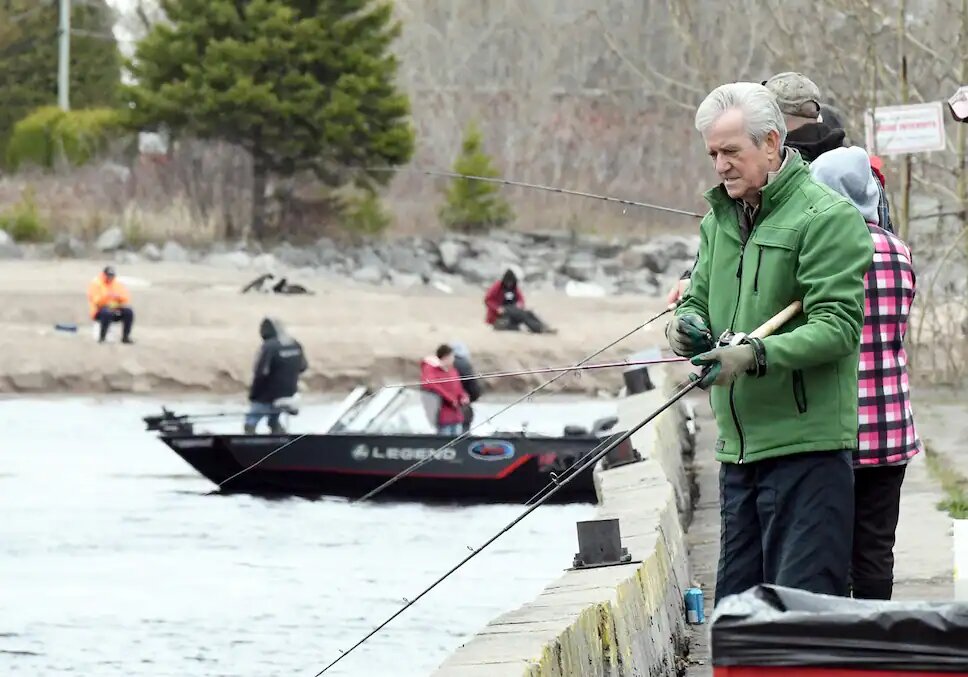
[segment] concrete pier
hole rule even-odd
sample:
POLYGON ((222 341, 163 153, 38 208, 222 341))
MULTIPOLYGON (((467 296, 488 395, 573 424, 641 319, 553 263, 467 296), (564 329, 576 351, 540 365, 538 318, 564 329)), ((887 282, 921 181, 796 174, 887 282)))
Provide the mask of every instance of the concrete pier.
MULTIPOLYGON (((619 518, 622 542, 633 559, 629 564, 566 571, 533 601, 495 619, 447 659, 432 675, 439 677, 615 677, 676 674, 688 643, 682 594, 688 586, 688 565, 682 519, 691 502, 682 454, 692 452, 682 407, 674 406, 632 437, 634 445, 645 460, 605 471, 596 469, 596 486, 600 500, 596 519, 619 518)), ((664 402, 675 384, 660 369, 651 374, 657 389, 623 399, 619 407, 619 430, 632 427, 664 402)), ((562 524, 563 529, 575 530, 574 524, 562 524)), ((563 571, 572 563, 562 562, 563 571)))

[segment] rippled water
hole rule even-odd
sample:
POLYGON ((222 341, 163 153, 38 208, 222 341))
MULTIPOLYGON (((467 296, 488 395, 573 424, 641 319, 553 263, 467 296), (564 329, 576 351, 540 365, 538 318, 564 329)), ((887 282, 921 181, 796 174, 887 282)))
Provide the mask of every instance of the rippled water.
MULTIPOLYGON (((208 495, 211 485, 142 428, 140 416, 157 412, 160 403, 142 400, 18 399, 0 402, 0 674, 114 676, 313 675, 391 613, 519 513, 522 506, 433 507, 416 504, 350 504, 337 500, 269 500, 253 497, 208 495)), ((593 516, 594 505, 543 506, 326 675, 424 676, 488 620, 529 600, 570 564, 577 547, 574 522, 593 516)), ((588 423, 615 410, 607 401, 556 403, 529 404, 513 409, 502 423, 528 418, 533 429, 570 422, 588 423)), ((310 406, 292 425, 294 431, 310 429, 328 407, 310 406)), ((482 418, 496 410, 486 405, 478 408, 482 418)))

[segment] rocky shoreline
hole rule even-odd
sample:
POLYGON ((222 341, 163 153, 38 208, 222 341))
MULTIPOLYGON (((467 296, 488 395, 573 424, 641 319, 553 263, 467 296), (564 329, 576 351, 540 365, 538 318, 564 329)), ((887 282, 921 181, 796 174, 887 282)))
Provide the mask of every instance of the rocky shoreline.
POLYGON ((127 241, 121 228, 112 226, 91 243, 62 234, 52 242, 40 244, 15 244, 6 233, 0 230, 0 260, 22 259, 37 260, 107 258, 118 264, 138 264, 144 262, 191 263, 252 272, 254 276, 261 273, 283 271, 292 276, 326 275, 366 284, 404 288, 428 285, 444 290, 465 285, 479 286, 496 280, 510 264, 520 269, 527 290, 563 290, 571 295, 592 296, 633 294, 654 296, 664 294, 670 282, 692 263, 698 248, 698 236, 661 235, 656 237, 605 238, 557 233, 530 233, 495 231, 483 236, 447 234, 440 237, 404 237, 347 246, 325 237, 308 246, 295 246, 285 242, 265 249, 257 245, 220 243, 204 248, 187 248, 176 242, 136 245, 127 241))

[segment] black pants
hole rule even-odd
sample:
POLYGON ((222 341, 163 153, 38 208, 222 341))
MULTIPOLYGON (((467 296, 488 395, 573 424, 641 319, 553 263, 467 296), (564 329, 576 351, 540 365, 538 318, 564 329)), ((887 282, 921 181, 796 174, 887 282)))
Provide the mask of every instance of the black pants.
POLYGON ((900 493, 907 465, 860 467, 854 470, 855 515, 851 564, 851 588, 853 598, 888 600, 892 597, 895 534, 899 516, 900 493))
POLYGON ((728 595, 741 593, 758 584, 769 583, 825 594, 844 596, 848 595, 848 571, 850 562, 854 504, 851 456, 848 451, 803 453, 746 464, 722 464, 720 471, 721 547, 714 602, 728 595))
POLYGON ((504 330, 518 330, 523 323, 532 333, 543 333, 546 329, 545 324, 530 310, 521 308, 514 305, 506 305, 501 316, 499 316, 493 325, 495 329, 504 330))
POLYGON ((462 432, 465 433, 469 431, 472 425, 474 415, 474 411, 471 404, 467 404, 461 406, 463 415, 462 432))
POLYGON ((113 309, 109 308, 101 308, 98 312, 95 318, 100 324, 100 335, 99 340, 103 342, 106 338, 109 327, 114 322, 122 322, 123 331, 122 340, 129 340, 134 317, 132 309, 126 306, 113 309))

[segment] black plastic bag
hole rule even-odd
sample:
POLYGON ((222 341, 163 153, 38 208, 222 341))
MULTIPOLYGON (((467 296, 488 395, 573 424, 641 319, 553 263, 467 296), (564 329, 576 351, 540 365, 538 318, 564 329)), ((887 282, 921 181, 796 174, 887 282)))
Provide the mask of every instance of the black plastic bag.
POLYGON ((896 601, 872 601, 822 595, 771 585, 760 585, 740 594, 723 598, 717 606, 711 621, 712 661, 715 666, 831 667, 875 670, 896 670, 968 673, 968 604, 896 601))

